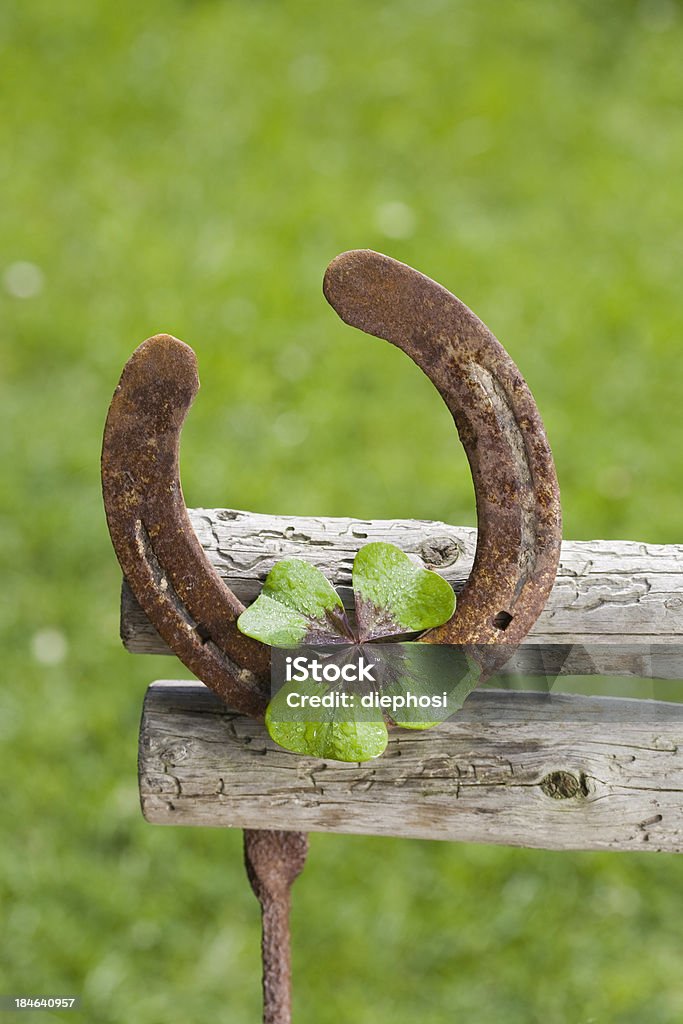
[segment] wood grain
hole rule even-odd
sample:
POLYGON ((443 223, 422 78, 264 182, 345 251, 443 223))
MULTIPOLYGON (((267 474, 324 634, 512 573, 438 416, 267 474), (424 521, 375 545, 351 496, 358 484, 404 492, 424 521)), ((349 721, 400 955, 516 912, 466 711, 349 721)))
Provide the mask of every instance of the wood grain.
POLYGON ((536 848, 683 852, 683 705, 649 701, 484 690, 473 694, 454 719, 429 732, 392 731, 388 749, 380 759, 359 765, 305 758, 280 749, 269 738, 262 724, 230 711, 200 683, 156 682, 147 691, 140 731, 139 774, 142 809, 147 821, 162 824, 336 832, 516 845, 536 848))

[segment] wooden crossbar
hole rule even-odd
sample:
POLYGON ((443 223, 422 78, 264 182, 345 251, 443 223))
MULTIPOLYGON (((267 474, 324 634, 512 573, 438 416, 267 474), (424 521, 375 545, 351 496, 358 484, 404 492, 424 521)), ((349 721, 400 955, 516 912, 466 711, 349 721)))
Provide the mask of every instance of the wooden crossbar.
MULTIPOLYGON (((508 844, 551 849, 649 850, 683 852, 683 703, 485 689, 474 692, 453 719, 425 733, 391 729, 388 750, 376 761, 353 765, 297 756, 274 745, 262 724, 232 711, 200 683, 158 682, 149 687, 143 710, 139 753, 141 803, 147 821, 164 824, 340 832, 508 844)), ((550 600, 532 633, 507 668, 530 675, 549 671, 548 657, 535 661, 536 644, 564 645, 556 673, 683 679, 683 546, 611 541, 563 542, 560 570, 550 600)), ((245 604, 256 597, 271 566, 282 557, 303 557, 320 566, 350 604, 350 575, 354 553, 368 541, 388 540, 443 574, 458 592, 469 574, 476 544, 476 530, 437 523, 273 516, 229 510, 190 510, 192 523, 212 564, 245 604)), ((124 644, 132 652, 170 653, 123 583, 121 627, 124 644)))
POLYGON ((392 730, 387 751, 377 760, 358 765, 302 757, 283 750, 271 741, 262 724, 229 710, 204 685, 188 682, 156 682, 147 691, 141 724, 139 762, 141 803, 146 820, 159 824, 337 832, 504 844, 551 849, 636 850, 683 852, 683 703, 484 690, 472 694, 461 711, 448 722, 428 732, 392 730))
MULTIPOLYGON (((610 675, 683 679, 683 545, 660 545, 628 541, 564 541, 559 572, 549 602, 528 638, 528 644, 576 645, 576 650, 556 667, 559 674, 584 675, 610 675), (591 647, 588 656, 582 647, 591 647)), ((363 544, 377 540, 393 542, 445 576, 458 592, 470 573, 476 544, 476 529, 421 521, 366 521, 354 519, 275 516, 221 509, 190 509, 191 521, 211 562, 240 600, 247 604, 256 597, 271 566, 282 557, 303 557, 322 569, 339 590, 343 600, 349 603, 351 570, 354 554, 363 544)), ((122 595, 121 632, 124 644, 131 653, 170 653, 124 584, 122 595)), ((548 670, 547 662, 540 667, 522 653, 508 665, 508 671, 532 674, 548 670)))

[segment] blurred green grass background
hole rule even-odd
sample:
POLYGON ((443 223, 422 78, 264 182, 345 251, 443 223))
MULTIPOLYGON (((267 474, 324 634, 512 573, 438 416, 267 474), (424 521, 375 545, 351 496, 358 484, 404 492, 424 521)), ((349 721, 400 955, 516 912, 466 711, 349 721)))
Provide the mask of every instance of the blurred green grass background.
MULTIPOLYGON (((196 347, 204 386, 184 433, 183 474, 187 504, 294 513, 474 520, 471 482, 448 415, 428 383, 400 352, 341 325, 320 295, 328 259, 350 247, 372 247, 410 263, 457 292, 496 332, 526 375, 545 419, 560 475, 567 537, 680 541, 683 193, 683 9, 671 0, 497 4, 489 0, 344 3, 198 0, 7 2, 0 7, 1 341, 2 678, 0 712, 3 775, 0 862, 0 991, 83 995, 82 1020, 99 1024, 259 1019, 258 915, 242 872, 239 833, 153 828, 138 813, 135 766, 138 718, 145 686, 153 679, 186 674, 167 658, 129 658, 116 640, 119 575, 100 509, 98 458, 104 415, 122 364, 145 336, 167 330, 196 347)), ((678 1024, 683 1018, 681 864, 670 856, 562 853, 314 835, 309 865, 296 887, 293 917, 296 1021, 320 1024, 467 1020, 475 1024, 678 1024)))

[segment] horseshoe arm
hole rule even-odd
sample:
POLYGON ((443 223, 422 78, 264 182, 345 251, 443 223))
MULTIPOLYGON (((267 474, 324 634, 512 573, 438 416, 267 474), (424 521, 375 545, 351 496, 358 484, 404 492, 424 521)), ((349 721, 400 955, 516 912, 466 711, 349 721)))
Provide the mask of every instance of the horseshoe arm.
POLYGON ((478 520, 478 540, 473 568, 450 621, 421 638, 430 642, 449 644, 517 643, 524 638, 542 610, 555 579, 561 543, 561 514, 558 483, 552 456, 538 409, 523 376, 493 334, 465 305, 443 287, 404 264, 370 250, 356 250, 340 255, 327 267, 323 293, 343 321, 402 349, 431 379, 452 414, 472 471, 478 520))
POLYGON ((263 714, 268 697, 269 656, 267 648, 237 631, 236 620, 244 607, 212 568, 189 522, 180 482, 178 459, 181 428, 199 387, 195 355, 190 347, 168 335, 158 335, 143 342, 128 361, 112 400, 105 427, 102 455, 102 479, 105 510, 114 549, 133 593, 158 632, 191 671, 237 710, 253 715, 263 714))

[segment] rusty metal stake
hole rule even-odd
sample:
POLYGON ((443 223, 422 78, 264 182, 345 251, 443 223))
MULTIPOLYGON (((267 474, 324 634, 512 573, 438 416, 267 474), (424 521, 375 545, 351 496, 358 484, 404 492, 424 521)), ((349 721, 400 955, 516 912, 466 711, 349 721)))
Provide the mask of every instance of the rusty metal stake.
POLYGON ((291 965, 289 915, 290 909, 290 888, 304 866, 308 849, 308 838, 306 833, 268 830, 244 830, 244 852, 247 874, 252 888, 260 903, 262 914, 263 1024, 291 1024, 291 965))

